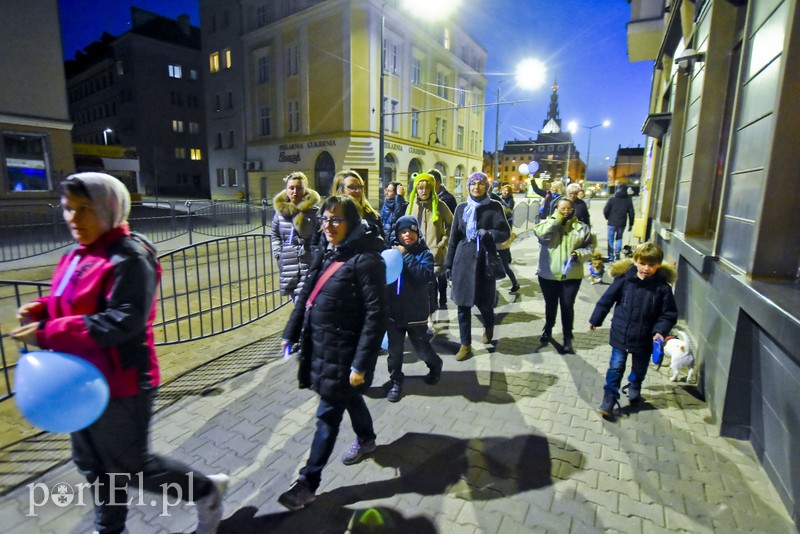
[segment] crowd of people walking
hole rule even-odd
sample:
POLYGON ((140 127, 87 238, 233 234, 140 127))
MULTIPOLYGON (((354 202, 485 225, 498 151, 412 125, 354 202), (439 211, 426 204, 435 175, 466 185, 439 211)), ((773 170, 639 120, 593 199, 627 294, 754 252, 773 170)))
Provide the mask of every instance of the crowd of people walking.
MULTIPOLYGON (((522 287, 511 267, 515 202, 511 185, 493 182, 481 171, 467 177, 465 200, 459 204, 446 187, 439 169, 413 175, 407 189, 401 181, 387 184, 379 211, 368 201, 364 179, 353 169, 335 174, 330 195, 324 200, 301 171, 286 175, 284 188, 273 198, 272 253, 278 263, 281 294, 291 298, 295 305, 281 337, 284 351, 297 354, 299 388, 311 388, 319 397, 309 455, 295 482, 278 500, 291 511, 312 504, 347 412, 356 438, 340 460, 350 466, 377 450, 375 429, 364 395, 372 383, 381 350, 386 348, 389 379, 383 386, 387 401, 398 402, 403 398, 405 338, 409 339, 413 352, 428 367, 422 381, 433 387, 439 382, 444 361, 432 346, 435 312, 453 302, 458 322, 457 362, 473 358, 472 315, 476 307, 483 326, 482 343, 494 344, 499 280, 508 276, 514 298, 522 287), (399 268, 398 276, 389 278, 389 264, 399 268)), ((62 208, 78 247, 66 254, 53 275, 54 293, 19 308, 22 325, 9 334, 16 340, 45 348, 71 350, 96 364, 112 386, 108 410, 96 423, 72 435, 73 460, 90 482, 106 480, 111 473, 144 473, 145 489, 155 489, 162 483, 175 485, 180 495, 193 495, 198 506, 198 532, 215 532, 222 515, 222 501, 229 482, 225 475, 206 475, 148 450, 149 424, 158 383, 158 368, 152 333, 156 287, 161 272, 152 245, 144 237, 131 232, 126 222, 131 198, 118 180, 98 172, 73 175, 62 184, 62 208)), ((616 276, 598 303, 587 328, 594 331, 612 310, 611 357, 599 413, 613 418, 629 353, 633 362, 627 389, 631 404, 639 402, 652 340, 664 340, 676 322, 677 310, 671 288, 676 276, 657 245, 645 242, 609 270, 616 276)), ((539 339, 541 345, 552 343, 563 354, 574 353, 574 304, 597 243, 580 185, 555 181, 545 190, 532 182, 533 190, 543 197, 532 232, 540 246, 535 272, 545 308, 545 323, 539 339), (554 327, 560 311, 562 344, 554 342, 554 327)), ((634 223, 633 203, 621 186, 602 210, 608 222, 608 260, 621 260, 623 230, 634 223)), ((123 486, 116 495, 96 484, 95 525, 98 532, 123 531, 127 508, 113 504, 127 495, 123 486)))

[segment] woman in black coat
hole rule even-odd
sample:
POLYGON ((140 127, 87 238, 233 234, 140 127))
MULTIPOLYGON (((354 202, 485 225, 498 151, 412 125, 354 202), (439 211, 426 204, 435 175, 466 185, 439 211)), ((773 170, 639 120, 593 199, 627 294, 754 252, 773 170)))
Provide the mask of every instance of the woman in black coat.
POLYGON ((471 354, 471 307, 477 306, 481 314, 485 330, 483 338, 484 344, 492 341, 495 322, 494 309, 496 286, 494 278, 486 273, 486 254, 496 254, 496 244, 506 241, 510 235, 510 229, 500 203, 491 199, 487 192, 488 186, 488 178, 484 173, 476 172, 470 176, 467 184, 469 195, 467 201, 458 205, 454 214, 445 266, 446 275, 452 282, 451 298, 458 307, 458 315, 461 347, 456 355, 458 362, 467 359, 471 354))
POLYGON ((352 446, 341 458, 346 465, 356 463, 376 448, 372 419, 362 395, 371 384, 383 334, 386 330, 385 288, 386 284, 385 265, 379 251, 384 248, 383 241, 369 233, 367 227, 361 223, 358 208, 352 198, 347 196, 328 197, 321 207, 320 225, 328 245, 315 250, 309 269, 306 282, 283 334, 282 346, 285 350, 300 339, 299 388, 312 388, 320 396, 316 429, 309 457, 294 485, 279 497, 279 502, 291 510, 298 510, 313 501, 321 479, 321 473, 333 450, 344 411, 348 412, 357 438, 352 446))

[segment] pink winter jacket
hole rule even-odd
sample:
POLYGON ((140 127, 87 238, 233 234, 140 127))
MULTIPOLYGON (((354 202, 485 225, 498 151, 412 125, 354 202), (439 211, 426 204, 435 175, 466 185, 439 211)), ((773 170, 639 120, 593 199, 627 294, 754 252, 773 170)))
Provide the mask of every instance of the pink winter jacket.
POLYGON ((161 274, 161 268, 156 258, 154 247, 138 233, 132 235, 126 223, 108 231, 91 245, 75 247, 64 255, 57 266, 52 279, 51 294, 38 300, 45 304, 45 308, 30 319, 42 322, 37 334, 37 343, 41 348, 75 355, 86 359, 96 366, 107 379, 112 398, 135 396, 145 389, 158 387, 160 379, 152 326, 156 312, 156 292, 161 274))

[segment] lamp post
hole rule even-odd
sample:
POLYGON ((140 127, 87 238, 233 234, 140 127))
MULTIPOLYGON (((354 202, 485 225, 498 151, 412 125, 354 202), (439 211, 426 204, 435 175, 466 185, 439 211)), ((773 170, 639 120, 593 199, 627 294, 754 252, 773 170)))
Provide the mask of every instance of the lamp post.
POLYGON ((592 126, 587 126, 579 125, 573 121, 569 125, 571 129, 575 129, 579 126, 585 128, 589 130, 589 134, 587 146, 586 173, 586 180, 589 180, 589 170, 591 145, 592 131, 593 129, 602 126, 607 128, 610 124, 610 120, 604 120, 603 122, 592 126))
POLYGON ((378 161, 379 183, 379 196, 381 201, 386 187, 384 168, 384 148, 385 136, 384 132, 385 122, 385 110, 384 106, 385 94, 384 68, 385 62, 385 48, 384 44, 385 34, 385 15, 383 11, 385 5, 385 1, 381 11, 380 42, 379 40, 380 55, 379 105, 379 152, 378 161))
POLYGON ((108 145, 108 134, 112 133, 114 131, 110 128, 107 128, 103 130, 104 145, 108 145))

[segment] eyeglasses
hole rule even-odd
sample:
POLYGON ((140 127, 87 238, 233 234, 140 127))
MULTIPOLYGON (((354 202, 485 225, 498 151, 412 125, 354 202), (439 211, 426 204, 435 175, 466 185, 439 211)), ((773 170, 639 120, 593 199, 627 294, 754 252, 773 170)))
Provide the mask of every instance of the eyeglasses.
POLYGON ((318 216, 317 219, 320 225, 321 226, 330 225, 334 227, 340 226, 346 219, 343 217, 330 217, 330 218, 323 216, 318 216))
POLYGON ((362 186, 360 185, 357 184, 353 185, 345 185, 344 188, 350 191, 358 191, 362 190, 362 186))

